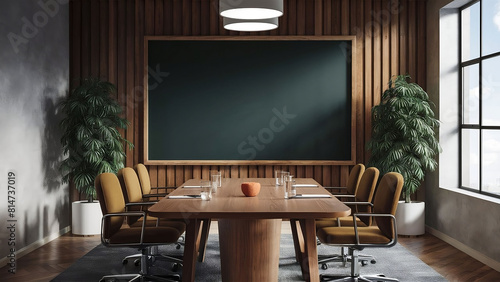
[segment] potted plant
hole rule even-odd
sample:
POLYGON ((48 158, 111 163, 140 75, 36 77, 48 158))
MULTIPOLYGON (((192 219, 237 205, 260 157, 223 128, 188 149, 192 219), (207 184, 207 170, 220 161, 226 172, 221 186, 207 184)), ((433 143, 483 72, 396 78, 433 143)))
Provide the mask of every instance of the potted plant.
POLYGON ((94 185, 95 176, 104 172, 117 172, 123 165, 125 157, 124 144, 132 148, 132 144, 122 137, 117 128, 127 129, 128 121, 121 117, 122 109, 115 99, 111 95, 116 92, 116 87, 109 82, 94 78, 85 78, 60 105, 62 111, 65 116, 60 124, 63 132, 61 140, 66 158, 61 162, 60 169, 65 183, 72 181, 76 189, 86 197, 87 201, 79 201, 72 204, 72 230, 73 234, 85 235, 100 234, 100 223, 102 215, 99 204, 96 200, 96 193, 94 185))
POLYGON ((425 202, 411 202, 411 195, 416 192, 424 178, 426 172, 436 170, 437 162, 434 157, 441 149, 437 140, 435 130, 439 125, 439 121, 434 118, 434 113, 432 109, 433 104, 429 99, 428 95, 418 84, 409 82, 410 77, 406 75, 398 75, 394 81, 390 79, 388 89, 383 92, 381 103, 372 109, 372 136, 367 145, 371 153, 368 165, 377 167, 380 171, 380 176, 392 171, 401 173, 404 178, 403 195, 404 201, 400 202, 396 215, 397 220, 398 234, 407 235, 419 235, 425 233, 425 202))

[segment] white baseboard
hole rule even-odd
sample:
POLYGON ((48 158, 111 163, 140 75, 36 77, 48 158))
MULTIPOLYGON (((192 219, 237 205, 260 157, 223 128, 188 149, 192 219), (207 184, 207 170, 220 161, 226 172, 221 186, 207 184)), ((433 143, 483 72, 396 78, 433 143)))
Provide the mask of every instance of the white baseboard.
MULTIPOLYGON (((15 256, 16 254, 16 260, 20 259, 22 257, 27 254, 57 238, 70 231, 72 227, 68 226, 57 232, 49 235, 35 242, 16 251, 15 256)), ((5 257, 0 259, 0 266, 2 266, 6 265, 8 261, 8 257, 5 257)))
POLYGON ((455 239, 439 231, 428 226, 426 226, 426 231, 431 234, 456 248, 472 257, 495 270, 500 272, 500 262, 497 261, 485 255, 455 239))

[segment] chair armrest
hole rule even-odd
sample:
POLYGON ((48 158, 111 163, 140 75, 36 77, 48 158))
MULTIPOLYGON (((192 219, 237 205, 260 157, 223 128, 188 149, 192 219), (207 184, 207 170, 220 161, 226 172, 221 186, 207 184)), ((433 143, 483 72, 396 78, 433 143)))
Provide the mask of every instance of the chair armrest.
POLYGON ((110 244, 105 240, 104 236, 104 232, 105 219, 109 217, 118 216, 137 216, 144 217, 144 220, 142 221, 142 225, 140 241, 138 244, 143 244, 143 235, 145 230, 145 226, 147 215, 147 213, 143 211, 131 211, 129 212, 125 211, 127 212, 112 213, 108 213, 110 214, 103 215, 101 223, 101 242, 106 245, 110 244))
MULTIPOLYGON (((396 217, 391 214, 387 214, 365 213, 354 213, 352 217, 353 217, 353 221, 354 229, 355 233, 356 243, 359 246, 379 246, 382 244, 363 244, 359 241, 358 228, 356 220, 356 218, 365 216, 380 217, 390 217, 393 223, 393 231, 395 236, 394 237, 389 243, 385 244, 386 247, 394 246, 397 242, 397 234, 396 217)), ((367 228, 365 227, 360 227, 363 228, 367 228)))
POLYGON ((111 213, 104 215, 103 214, 103 218, 111 217, 116 216, 146 216, 146 212, 142 211, 126 211, 124 212, 115 213, 111 213))
MULTIPOLYGON (((147 213, 143 211, 132 211, 130 212, 125 212, 113 213, 107 214, 102 217, 101 228, 101 242, 104 244, 109 244, 104 238, 103 236, 104 232, 103 233, 104 229, 105 219, 109 217, 118 216, 140 216, 145 218, 142 222, 141 231, 140 241, 136 243, 141 245, 143 244, 144 236, 146 225, 147 217, 147 213)), ((122 245, 120 244, 113 244, 116 245, 122 245)), ((131 245, 129 244, 122 244, 125 245, 131 245)), ((130 203, 133 204, 135 203, 130 203)))
POLYGON ((144 207, 151 206, 157 203, 158 202, 151 201, 149 202, 138 202, 126 203, 125 208, 126 211, 128 211, 128 208, 134 206, 139 206, 144 207))
POLYGON ((363 217, 392 217, 395 224, 395 217, 393 215, 389 214, 384 214, 366 213, 355 213, 353 214, 352 215, 354 223, 356 220, 356 218, 363 217))
MULTIPOLYGON (((125 207, 126 211, 128 211, 128 208, 131 206, 138 206, 145 207, 153 205, 157 203, 159 201, 150 201, 148 202, 139 202, 127 203, 125 207)), ((158 227, 160 220, 160 218, 157 218, 156 220, 156 224, 158 227)), ((146 220, 146 216, 145 215, 144 220, 146 220)), ((147 207, 145 210, 147 211, 147 207)), ((142 211, 142 208, 141 209, 142 211)))
POLYGON ((343 204, 348 205, 369 205, 369 206, 373 207, 373 203, 369 202, 342 202, 343 204))
POLYGON ((336 189, 343 190, 347 189, 347 187, 325 187, 323 188, 330 189, 336 189))
MULTIPOLYGON (((344 203, 346 205, 351 206, 362 205, 369 206, 373 207, 373 203, 369 202, 341 202, 344 203)), ((337 226, 341 227, 340 219, 341 218, 337 218, 337 226)), ((359 212, 358 215, 360 215, 359 212)), ((355 222, 355 219, 354 220, 355 222)))
POLYGON ((334 196, 338 198, 355 198, 355 195, 343 194, 331 194, 334 196))
POLYGON ((156 194, 146 194, 142 196, 144 200, 145 199, 152 197, 164 197, 168 195, 168 193, 160 193, 156 194))
POLYGON ((131 206, 149 206, 153 205, 157 203, 156 201, 152 201, 148 202, 136 202, 128 203, 127 202, 126 207, 131 206))
POLYGON ((172 186, 168 186, 166 187, 151 187, 152 190, 154 190, 158 191, 160 189, 176 189, 177 187, 172 186))

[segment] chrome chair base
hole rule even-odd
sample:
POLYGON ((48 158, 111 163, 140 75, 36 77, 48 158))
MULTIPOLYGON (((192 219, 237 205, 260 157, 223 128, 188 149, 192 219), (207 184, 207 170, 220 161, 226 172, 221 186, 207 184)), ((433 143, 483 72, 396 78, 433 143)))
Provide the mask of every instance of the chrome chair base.
MULTIPOLYGON (((351 275, 349 276, 342 275, 342 276, 337 275, 321 274, 320 277, 320 281, 377 281, 381 281, 398 282, 398 279, 386 277, 382 274, 370 275, 359 275, 360 254, 358 254, 358 250, 353 249, 349 247, 349 254, 341 257, 347 257, 351 258, 351 275)), ((343 251, 344 253, 344 248, 343 251)))
MULTIPOLYGON (((174 265, 172 270, 175 271, 180 267, 178 266, 182 267, 182 259, 170 256, 165 255, 158 252, 158 247, 154 245, 151 249, 150 254, 149 252, 148 257, 154 261, 156 259, 160 259, 166 261, 174 262, 174 265)), ((134 259, 134 264, 135 266, 139 266, 141 264, 141 260, 142 254, 134 254, 132 255, 126 256, 122 261, 123 264, 127 264, 129 260, 134 259)))
POLYGON ((320 281, 356 281, 354 282, 363 281, 369 282, 376 281, 382 281, 397 282, 400 280, 393 278, 389 278, 384 276, 380 274, 376 275, 364 275, 356 277, 344 276, 326 275, 322 274, 321 276, 320 274, 320 281))
MULTIPOLYGON (((342 262, 343 266, 345 267, 347 263, 347 262, 351 262, 352 260, 351 256, 347 255, 343 246, 341 249, 341 254, 330 255, 324 256, 320 256, 318 262, 321 266, 321 268, 325 270, 329 268, 328 267, 327 263, 330 262, 342 262)), ((376 261, 376 260, 374 256, 370 255, 360 254, 358 254, 358 261, 361 262, 362 267, 368 264, 368 262, 375 265, 376 261)))
POLYGON ((140 261, 141 268, 139 274, 123 274, 109 275, 103 276, 100 280, 100 282, 110 281, 125 280, 130 282, 135 281, 155 281, 176 282, 181 281, 181 276, 178 274, 154 275, 149 274, 149 267, 157 260, 162 260, 167 261, 174 262, 173 269, 178 270, 182 265, 182 260, 174 257, 158 254, 158 246, 152 246, 142 250, 142 253, 129 256, 125 259, 133 257, 139 257, 140 261))
POLYGON ((100 281, 101 282, 109 281, 126 280, 130 282, 137 281, 150 281, 171 282, 176 282, 181 281, 180 275, 177 275, 177 277, 173 277, 174 275, 171 277, 175 279, 170 279, 166 277, 157 276, 153 275, 129 274, 122 274, 120 275, 111 275, 103 276, 100 281))

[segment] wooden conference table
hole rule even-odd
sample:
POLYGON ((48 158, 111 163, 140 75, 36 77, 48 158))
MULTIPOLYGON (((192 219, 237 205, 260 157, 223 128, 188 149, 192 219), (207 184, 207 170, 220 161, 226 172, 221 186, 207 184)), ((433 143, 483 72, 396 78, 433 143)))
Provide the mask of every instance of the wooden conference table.
MULTIPOLYGON (((174 199, 164 198, 148 209, 151 215, 164 218, 182 218, 187 222, 184 252, 182 281, 194 281, 196 260, 203 261, 210 222, 213 218, 218 220, 222 279, 226 281, 278 281, 279 257, 279 249, 282 219, 290 219, 296 256, 301 268, 303 277, 307 281, 319 281, 319 272, 316 241, 315 219, 348 216, 351 209, 334 197, 328 198, 304 198, 284 199, 284 186, 275 186, 275 178, 230 178, 224 180, 210 201, 203 201, 199 198, 194 199, 174 199), (255 197, 245 197, 240 188, 241 183, 250 181, 262 183, 259 195, 255 197)), ((297 187, 297 194, 330 194, 312 178, 298 178, 295 184, 316 184, 318 187, 297 187)), ((200 194, 200 188, 188 188, 183 186, 200 186, 200 180, 191 179, 182 185, 169 195, 189 195, 200 194)))

